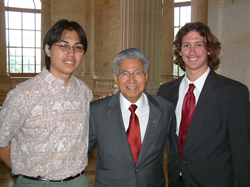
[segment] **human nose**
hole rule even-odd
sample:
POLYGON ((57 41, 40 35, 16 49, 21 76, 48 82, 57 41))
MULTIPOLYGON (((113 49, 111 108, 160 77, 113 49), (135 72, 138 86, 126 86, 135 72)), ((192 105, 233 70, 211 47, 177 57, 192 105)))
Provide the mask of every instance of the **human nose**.
POLYGON ((135 82, 136 80, 134 76, 134 73, 129 73, 128 81, 131 82, 135 82))
POLYGON ((192 54, 196 52, 196 50, 195 46, 191 46, 190 49, 190 53, 192 54))
POLYGON ((74 47, 73 46, 69 46, 68 53, 68 55, 73 56, 75 54, 74 47))

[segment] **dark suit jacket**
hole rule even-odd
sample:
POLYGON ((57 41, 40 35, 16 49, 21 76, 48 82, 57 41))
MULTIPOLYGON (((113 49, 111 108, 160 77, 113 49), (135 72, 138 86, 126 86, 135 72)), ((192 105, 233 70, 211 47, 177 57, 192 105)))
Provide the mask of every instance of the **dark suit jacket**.
MULTIPOLYGON (((244 85, 240 83, 217 74, 212 69, 206 80, 198 101, 187 135, 181 158, 178 155, 178 138, 176 134, 176 125, 170 127, 170 132, 168 137, 169 141, 169 160, 168 165, 169 187, 176 187, 178 183, 178 177, 181 170, 186 187, 226 187, 239 186, 250 187, 250 117, 249 94, 248 88, 244 85)), ((178 99, 179 86, 182 78, 162 85, 159 89, 157 94, 172 102, 176 106, 178 99)))
POLYGON ((95 180, 95 187, 101 187, 105 186, 110 187, 118 186, 125 187, 135 187, 135 183, 139 187, 165 187, 166 182, 163 167, 163 150, 166 143, 167 133, 169 127, 173 116, 175 119, 174 108, 173 104, 158 96, 146 94, 148 99, 150 113, 147 127, 138 160, 136 166, 135 164, 126 135, 120 105, 119 97, 120 91, 112 96, 104 99, 93 101, 90 106, 90 123, 89 146, 89 155, 93 150, 97 144, 97 164, 95 180))

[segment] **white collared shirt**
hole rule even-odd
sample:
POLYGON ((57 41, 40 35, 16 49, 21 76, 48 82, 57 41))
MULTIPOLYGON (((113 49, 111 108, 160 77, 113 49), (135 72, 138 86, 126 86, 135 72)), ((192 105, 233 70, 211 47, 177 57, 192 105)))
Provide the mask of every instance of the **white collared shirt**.
POLYGON ((193 83, 195 86, 194 92, 196 103, 197 104, 200 94, 204 85, 206 79, 210 71, 210 70, 209 66, 206 71, 203 75, 193 82, 192 82, 188 79, 186 75, 185 76, 181 82, 180 84, 179 91, 179 96, 178 103, 177 103, 175 111, 176 115, 176 120, 177 124, 176 131, 177 137, 179 134, 179 130, 181 119, 182 107, 185 95, 188 90, 189 86, 189 84, 193 83))
POLYGON ((142 95, 136 103, 132 103, 129 101, 120 93, 120 97, 121 111, 123 119, 125 130, 126 132, 129 126, 129 122, 131 113, 129 109, 130 105, 133 104, 137 105, 137 108, 135 112, 138 117, 140 125, 141 141, 142 144, 143 142, 143 141, 147 126, 149 117, 149 108, 148 101, 147 97, 145 93, 142 93, 142 95))

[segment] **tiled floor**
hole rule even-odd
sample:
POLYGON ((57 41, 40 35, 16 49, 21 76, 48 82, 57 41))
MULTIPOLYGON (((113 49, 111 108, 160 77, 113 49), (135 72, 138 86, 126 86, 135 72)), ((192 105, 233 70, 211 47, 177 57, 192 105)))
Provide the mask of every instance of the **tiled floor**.
MULTIPOLYGON (((12 178, 10 175, 10 169, 2 162, 0 162, 0 187, 11 187, 15 184, 16 178, 12 178)), ((96 163, 96 153, 95 150, 89 158, 89 163, 87 167, 86 169, 85 167, 85 173, 87 178, 89 182, 89 187, 93 187, 94 186, 94 182, 96 163)), ((167 149, 165 149, 164 152, 164 168, 166 176, 167 179, 167 149)))

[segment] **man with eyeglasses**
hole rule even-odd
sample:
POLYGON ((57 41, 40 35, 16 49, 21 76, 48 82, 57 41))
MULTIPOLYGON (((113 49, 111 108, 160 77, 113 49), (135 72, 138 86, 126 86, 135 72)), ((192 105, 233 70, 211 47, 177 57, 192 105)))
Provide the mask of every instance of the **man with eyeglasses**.
POLYGON ((75 70, 81 65, 84 55, 87 50, 87 39, 84 30, 78 23, 65 20, 60 20, 52 26, 45 36, 43 43, 43 49, 45 56, 46 67, 43 68, 41 73, 25 82, 20 84, 14 89, 9 92, 3 105, 0 115, 0 158, 11 168, 14 175, 18 175, 17 183, 13 186, 30 186, 34 187, 41 186, 61 186, 88 187, 88 182, 84 170, 88 162, 88 158, 87 154, 88 148, 89 124, 89 103, 94 99, 91 91, 87 85, 72 75, 75 70))
POLYGON ((94 187, 103 187, 101 186, 115 187, 119 186, 126 187, 166 187, 166 182, 163 167, 163 150, 166 143, 167 134, 170 123, 174 122, 175 118, 173 104, 158 96, 148 94, 145 90, 148 74, 149 60, 143 52, 135 48, 129 48, 120 52, 114 59, 114 76, 116 84, 120 90, 112 96, 92 102, 90 106, 90 121, 89 144, 89 156, 97 145, 97 163, 94 187))

